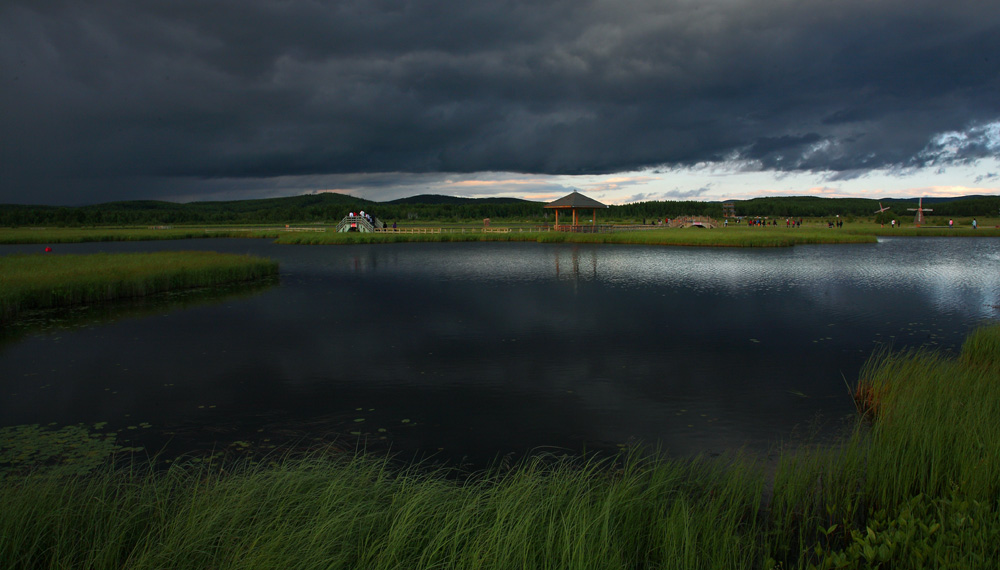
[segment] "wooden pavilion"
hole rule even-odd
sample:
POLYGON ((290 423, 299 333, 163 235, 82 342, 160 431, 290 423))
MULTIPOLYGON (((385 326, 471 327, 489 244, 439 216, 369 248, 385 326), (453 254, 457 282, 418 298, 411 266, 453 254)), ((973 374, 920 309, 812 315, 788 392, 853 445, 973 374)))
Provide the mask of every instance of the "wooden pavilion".
POLYGON ((596 212, 598 208, 608 208, 608 206, 583 195, 574 190, 572 193, 547 204, 543 208, 555 210, 555 230, 570 229, 564 225, 560 228, 559 217, 560 210, 570 210, 572 217, 572 228, 576 228, 580 225, 578 211, 588 209, 592 210, 592 227, 596 227, 596 212))

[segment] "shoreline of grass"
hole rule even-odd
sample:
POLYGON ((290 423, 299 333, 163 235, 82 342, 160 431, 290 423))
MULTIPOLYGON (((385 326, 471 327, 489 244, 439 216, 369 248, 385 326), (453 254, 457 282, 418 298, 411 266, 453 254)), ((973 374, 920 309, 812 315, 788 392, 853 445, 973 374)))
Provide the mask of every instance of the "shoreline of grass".
POLYGON ((248 238, 271 239, 280 244, 299 245, 343 245, 397 243, 460 242, 520 242, 653 245, 691 247, 791 247, 796 245, 876 243, 879 237, 1000 237, 1000 228, 917 228, 907 226, 893 229, 864 224, 851 224, 841 229, 829 229, 825 223, 808 222, 801 228, 732 226, 725 228, 663 228, 607 233, 588 233, 541 231, 536 227, 513 224, 509 227, 497 225, 491 230, 510 230, 484 232, 482 227, 450 226, 433 227, 435 233, 339 233, 326 226, 309 226, 300 228, 220 226, 158 229, 142 228, 0 228, 0 244, 50 244, 119 241, 137 241, 218 238, 248 238))
POLYGON ((7 567, 178 568, 687 568, 991 568, 1000 555, 1000 431, 996 428, 1000 406, 1000 324, 974 330, 955 359, 930 351, 877 354, 863 371, 858 383, 860 418, 854 432, 839 445, 801 448, 782 453, 775 464, 739 455, 722 459, 667 460, 635 452, 603 459, 545 456, 471 473, 418 465, 402 466, 377 457, 343 455, 275 458, 256 464, 199 464, 179 462, 163 472, 135 463, 96 469, 89 475, 53 477, 40 472, 0 480, 0 560, 10 561, 7 567))
POLYGON ((671 228, 637 231, 626 231, 610 233, 597 233, 518 231, 484 233, 480 232, 402 233, 315 233, 283 234, 276 239, 275 243, 290 245, 345 245, 399 243, 466 242, 518 242, 641 245, 695 247, 787 247, 810 244, 861 244, 874 243, 878 240, 874 235, 840 232, 822 229, 793 229, 732 228, 722 229, 671 228))
POLYGON ((277 262, 255 256, 186 251, 175 252, 68 255, 38 254, 16 254, 0 256, 0 321, 11 320, 24 311, 140 297, 174 290, 260 280, 278 274, 277 262))

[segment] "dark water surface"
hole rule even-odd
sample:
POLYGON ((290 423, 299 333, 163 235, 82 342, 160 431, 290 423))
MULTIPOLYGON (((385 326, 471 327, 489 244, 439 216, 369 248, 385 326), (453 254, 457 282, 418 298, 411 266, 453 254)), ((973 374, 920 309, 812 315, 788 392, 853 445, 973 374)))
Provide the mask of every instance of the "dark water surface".
MULTIPOLYGON (((189 249, 258 254, 281 262, 280 284, 248 294, 209 293, 189 301, 162 298, 11 336, 0 345, 0 425, 105 423, 150 449, 187 450, 333 441, 418 455, 483 462, 503 454, 555 448, 577 452, 645 442, 677 455, 720 452, 745 446, 757 450, 795 438, 828 437, 854 412, 847 386, 876 347, 928 347, 956 351, 971 328, 1000 318, 1000 239, 893 238, 872 245, 812 246, 764 250, 534 244, 408 244, 365 246, 279 246, 263 240, 216 239, 154 242, 55 245, 56 254, 189 249)), ((0 246, 0 254, 42 250, 42 246, 0 246)), ((55 312, 41 319, 63 319, 67 312, 55 312)))

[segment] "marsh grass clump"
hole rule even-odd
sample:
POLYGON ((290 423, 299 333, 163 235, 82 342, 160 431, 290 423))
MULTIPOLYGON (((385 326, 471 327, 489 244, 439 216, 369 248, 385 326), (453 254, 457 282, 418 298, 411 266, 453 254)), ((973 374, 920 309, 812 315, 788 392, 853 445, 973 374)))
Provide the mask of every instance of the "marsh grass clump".
POLYGON ((963 344, 959 359, 962 365, 969 368, 985 368, 996 367, 1000 358, 1000 326, 985 326, 972 332, 963 344))
POLYGON ((964 343, 958 358, 946 358, 935 352, 915 351, 899 354, 885 353, 877 355, 866 367, 859 384, 859 390, 874 395, 870 431, 872 449, 867 458, 870 476, 866 480, 867 492, 886 507, 901 504, 919 492, 942 498, 955 488, 972 498, 996 501, 1000 487, 1000 430, 996 428, 1000 406, 1000 355, 998 351, 999 325, 975 330, 964 343))
POLYGON ((0 319, 10 319, 20 312, 28 310, 137 297, 173 290, 254 280, 277 274, 277 264, 266 259, 245 255, 220 254, 213 252, 158 252, 153 253, 76 255, 22 254, 0 256, 0 319))
POLYGON ((274 227, 244 228, 218 226, 210 228, 198 227, 155 229, 141 227, 109 228, 0 228, 0 244, 48 244, 98 242, 166 240, 212 238, 274 238, 284 232, 274 227))

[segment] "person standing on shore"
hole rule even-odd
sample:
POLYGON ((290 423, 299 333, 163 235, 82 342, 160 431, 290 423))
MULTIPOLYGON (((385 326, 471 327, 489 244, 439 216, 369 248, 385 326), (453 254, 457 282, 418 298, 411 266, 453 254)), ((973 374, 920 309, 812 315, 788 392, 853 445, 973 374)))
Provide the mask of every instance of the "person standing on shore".
POLYGON ((977 229, 978 225, 976 218, 973 218, 972 223, 972 229, 977 229))

